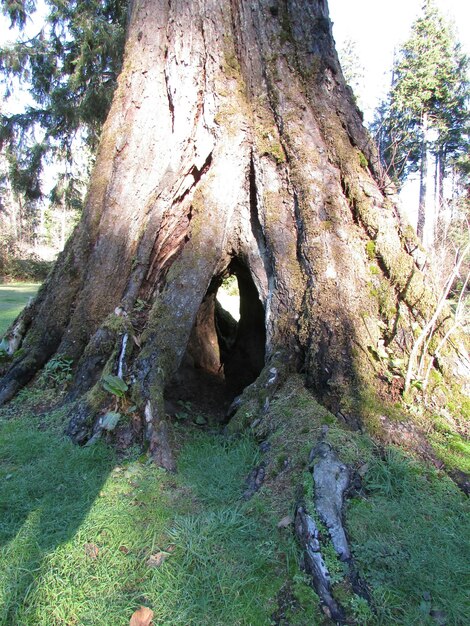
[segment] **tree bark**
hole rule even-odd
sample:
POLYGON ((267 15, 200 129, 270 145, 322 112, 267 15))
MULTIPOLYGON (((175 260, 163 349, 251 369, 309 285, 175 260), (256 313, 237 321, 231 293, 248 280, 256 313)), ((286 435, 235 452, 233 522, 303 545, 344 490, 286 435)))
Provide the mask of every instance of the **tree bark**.
POLYGON ((372 239, 383 286, 394 310, 403 307, 399 325, 406 324, 407 315, 420 320, 434 299, 407 249, 392 200, 381 193, 376 183, 378 162, 350 90, 345 84, 335 52, 326 0, 134 0, 131 7, 124 66, 103 133, 83 217, 28 314, 21 355, 16 358, 1 383, 0 403, 9 400, 56 352, 74 360, 75 374, 70 396, 79 402, 69 432, 82 441, 90 435, 92 418, 107 401, 99 382, 103 371, 116 373, 122 333, 129 332, 136 340, 126 366, 133 399, 141 411, 151 443, 165 430, 164 391, 184 359, 202 303, 214 294, 227 272, 235 272, 243 285, 241 318, 238 330, 238 370, 252 365, 254 373, 275 355, 278 363, 304 371, 308 383, 329 406, 346 410, 378 373, 369 348, 380 340, 385 313, 371 290, 371 270, 365 244, 372 239), (146 317, 136 331, 135 303, 145 303, 146 317), (262 344, 263 353, 247 349, 254 341, 262 344), (249 326, 251 318, 261 319, 262 328, 249 326))
POLYGON ((444 184, 446 165, 446 152, 444 148, 440 147, 437 154, 436 175, 437 180, 436 191, 436 205, 434 229, 434 241, 442 244, 445 237, 445 229, 443 221, 443 216, 442 212, 444 208, 444 184))
POLYGON ((427 137, 428 133, 428 115, 425 110, 422 117, 422 138, 420 164, 420 176, 419 197, 419 201, 417 223, 417 235, 419 240, 423 243, 424 229, 426 221, 426 205, 427 187, 428 165, 428 141, 427 137))

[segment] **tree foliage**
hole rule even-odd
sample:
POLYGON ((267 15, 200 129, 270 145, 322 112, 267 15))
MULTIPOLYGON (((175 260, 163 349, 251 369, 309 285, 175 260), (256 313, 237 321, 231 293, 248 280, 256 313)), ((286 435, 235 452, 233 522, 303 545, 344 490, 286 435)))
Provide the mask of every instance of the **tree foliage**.
MULTIPOLYGON (((16 80, 27 87, 33 103, 19 113, 1 114, 0 143, 7 152, 13 189, 33 199, 40 197, 39 174, 46 158, 53 158, 71 163, 73 159, 74 141, 77 137, 93 150, 97 145, 101 127, 107 115, 122 63, 128 2, 124 0, 98 0, 84 1, 46 0, 48 14, 38 33, 28 40, 19 40, 0 49, 0 70, 5 80, 7 97, 16 80)), ((37 7, 35 0, 2 0, 3 13, 9 17, 12 27, 18 28, 21 34, 37 7)))
POLYGON ((422 164, 423 140, 428 141, 431 152, 441 160, 440 167, 444 170, 449 161, 459 163, 469 146, 469 117, 468 104, 470 93, 467 73, 468 60, 448 25, 431 0, 426 0, 422 15, 413 24, 410 37, 397 54, 393 69, 392 86, 387 98, 378 109, 375 123, 373 127, 379 146, 384 165, 391 176, 400 184, 413 172, 417 171, 422 164))
POLYGON ((349 38, 343 44, 338 53, 344 77, 348 85, 352 88, 355 98, 358 99, 363 87, 364 77, 364 71, 357 48, 357 44, 353 39, 349 38))

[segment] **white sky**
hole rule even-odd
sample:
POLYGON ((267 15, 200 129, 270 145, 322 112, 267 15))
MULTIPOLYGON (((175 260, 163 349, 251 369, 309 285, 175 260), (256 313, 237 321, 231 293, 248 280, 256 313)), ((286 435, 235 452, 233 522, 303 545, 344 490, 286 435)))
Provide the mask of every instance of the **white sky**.
MULTIPOLYGON (((373 112, 379 101, 386 93, 389 87, 394 48, 398 48, 408 37, 413 22, 421 12, 423 0, 328 0, 331 18, 333 22, 333 32, 338 49, 345 40, 351 39, 356 42, 356 49, 362 65, 365 69, 365 77, 363 93, 358 94, 365 114, 366 121, 372 121, 373 112)), ((457 38, 463 45, 466 53, 470 55, 470 0, 434 0, 437 6, 450 22, 454 22, 457 38)), ((13 34, 8 28, 6 19, 0 16, 0 44, 10 39, 13 34)), ((28 36, 34 35, 38 28, 35 24, 29 24, 28 36)), ((39 16, 45 9, 43 0, 38 1, 39 16)), ((10 102, 10 107, 14 106, 14 102, 10 102)))
MULTIPOLYGON (((412 23, 421 13, 424 0, 328 0, 334 35, 338 50, 343 42, 350 39, 356 42, 356 50, 365 69, 364 92, 359 94, 367 122, 371 121, 373 110, 388 90, 390 82, 390 70, 392 66, 394 48, 398 48, 409 36, 412 23)), ((457 40, 462 44, 466 53, 470 55, 470 0, 434 0, 436 5, 449 22, 454 23, 457 40)))

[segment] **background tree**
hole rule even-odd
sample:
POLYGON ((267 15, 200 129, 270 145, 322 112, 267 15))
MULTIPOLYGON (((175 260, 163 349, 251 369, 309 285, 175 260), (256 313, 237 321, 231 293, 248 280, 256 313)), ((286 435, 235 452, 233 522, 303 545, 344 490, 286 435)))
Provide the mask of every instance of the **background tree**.
POLYGON ((468 149, 469 114, 468 109, 469 87, 467 74, 468 62, 455 39, 450 28, 431 0, 426 0, 422 16, 413 24, 410 37, 398 53, 394 64, 392 85, 388 98, 379 109, 374 128, 381 155, 388 173, 399 183, 403 182, 411 172, 419 171, 420 185, 417 231, 418 236, 422 241, 426 217, 432 219, 430 212, 425 209, 430 156, 435 157, 435 195, 439 205, 443 197, 444 180, 448 174, 448 166, 457 161, 468 149))
POLYGON ((103 131, 82 219, 35 301, 13 325, 14 347, 22 346, 0 383, 0 402, 7 402, 51 357, 74 360, 74 375, 68 398, 74 402, 69 433, 82 443, 103 427, 102 412, 125 394, 132 394, 136 428, 144 431, 156 461, 171 467, 171 458, 165 451, 165 400, 194 386, 197 398, 209 397, 222 384, 231 398, 249 386, 243 400, 269 406, 266 389, 289 369, 301 370, 321 401, 351 419, 361 413, 363 396, 388 390, 387 361, 376 350, 385 343, 391 354, 405 354, 414 324, 423 324, 436 301, 409 251, 408 235, 402 231, 391 199, 378 190, 377 158, 351 94, 344 81, 334 46, 325 0, 275 2, 266 0, 227 2, 216 0, 142 0, 131 3, 125 56, 115 95, 103 131), (228 274, 236 274, 240 292, 240 319, 236 327, 219 310, 215 301, 218 287, 228 274), (371 280, 378 282, 371 298, 371 280))
MULTIPOLYGON (((11 93, 16 80, 27 86, 32 103, 23 112, 1 115, 0 142, 9 159, 12 185, 15 191, 30 199, 37 199, 41 194, 40 176, 45 158, 65 162, 71 167, 78 140, 95 150, 103 123, 108 113, 122 61, 128 2, 123 0, 84 2, 78 1, 66 2, 50 0, 47 4, 49 11, 37 34, 27 40, 21 40, 0 50, 0 68, 6 80, 6 97, 11 93)), ((37 7, 33 0, 7 1, 2 2, 3 11, 10 19, 12 27, 23 28, 37 7)), ((68 178, 73 187, 76 170, 72 168, 68 178)))
POLYGON ((357 44, 354 40, 350 38, 346 40, 338 51, 338 54, 343 74, 347 84, 351 87, 357 100, 359 105, 361 105, 359 95, 361 92, 364 80, 364 68, 361 63, 359 55, 357 51, 357 44))
POLYGON ((62 249, 66 238, 75 224, 77 212, 81 210, 84 188, 88 182, 89 161, 95 151, 103 122, 108 112, 122 60, 127 9, 127 2, 47 2, 49 12, 35 23, 30 22, 38 5, 45 3, 7 1, 2 3, 3 12, 10 18, 11 27, 19 33, 17 42, 0 48, 0 67, 6 87, 6 100, 0 120, 0 144, 5 166, 3 171, 21 217, 16 220, 17 227, 11 231, 13 246, 9 248, 9 256, 26 257, 38 254, 49 256, 52 249, 62 249), (13 92, 16 96, 12 111, 8 112, 8 98, 13 92), (36 25, 37 30, 31 38, 22 32, 27 25, 29 33, 36 25), (25 95, 18 99, 16 87, 21 84, 25 95))

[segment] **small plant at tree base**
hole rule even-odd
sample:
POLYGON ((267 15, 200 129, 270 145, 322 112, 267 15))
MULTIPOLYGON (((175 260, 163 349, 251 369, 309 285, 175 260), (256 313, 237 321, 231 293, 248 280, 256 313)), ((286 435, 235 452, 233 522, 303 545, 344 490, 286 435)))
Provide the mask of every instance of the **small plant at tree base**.
POLYGON ((102 377, 102 385, 105 390, 118 398, 123 398, 128 390, 128 385, 120 377, 110 374, 108 374, 102 377))
POLYGON ((110 432, 114 430, 121 417, 122 417, 120 413, 115 411, 108 411, 100 420, 100 425, 103 430, 110 432))
POLYGON ((370 624, 374 616, 370 607, 366 599, 365 599, 355 594, 350 600, 349 602, 354 618, 358 621, 356 622, 365 625, 370 624))
POLYGON ((207 420, 203 415, 198 413, 194 416, 193 420, 192 420, 195 425, 202 426, 207 424, 207 420))
POLYGON ((51 382, 55 385, 62 385, 68 383, 72 378, 72 368, 73 360, 60 355, 58 355, 49 360, 44 369, 44 377, 46 381, 51 382))
POLYGON ((144 311, 147 306, 147 302, 146 301, 139 298, 138 298, 135 303, 134 306, 134 311, 139 312, 140 312, 144 311))
POLYGON ((175 415, 176 419, 182 421, 188 419, 193 409, 191 403, 188 401, 181 401, 181 400, 177 402, 181 406, 182 410, 178 411, 175 415))

